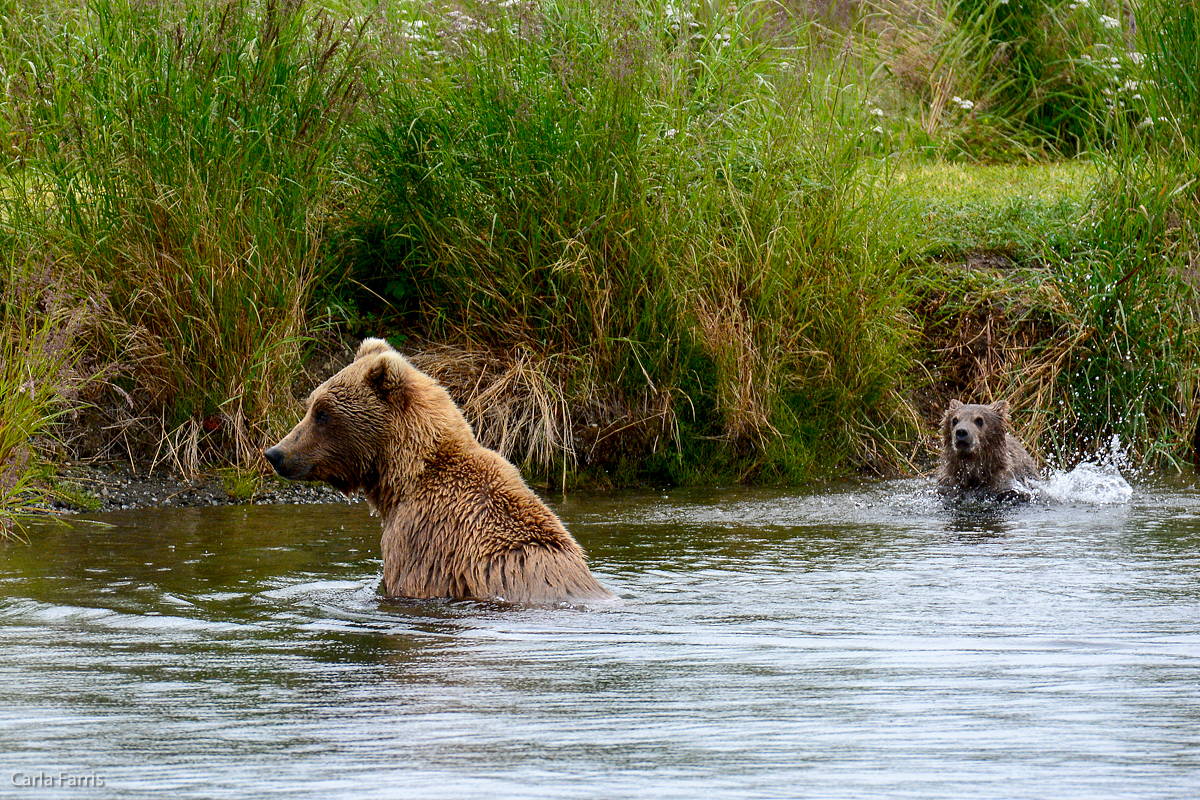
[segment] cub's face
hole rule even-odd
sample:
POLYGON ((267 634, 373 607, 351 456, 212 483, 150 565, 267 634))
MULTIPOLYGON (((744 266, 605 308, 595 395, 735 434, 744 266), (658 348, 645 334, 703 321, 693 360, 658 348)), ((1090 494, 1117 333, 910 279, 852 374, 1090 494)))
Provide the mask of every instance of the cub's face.
POLYGON ((948 452, 952 450, 960 457, 969 457, 975 455, 989 442, 1004 442, 1007 430, 1007 402, 1003 401, 990 405, 963 404, 953 399, 943 418, 943 438, 945 447, 948 452))

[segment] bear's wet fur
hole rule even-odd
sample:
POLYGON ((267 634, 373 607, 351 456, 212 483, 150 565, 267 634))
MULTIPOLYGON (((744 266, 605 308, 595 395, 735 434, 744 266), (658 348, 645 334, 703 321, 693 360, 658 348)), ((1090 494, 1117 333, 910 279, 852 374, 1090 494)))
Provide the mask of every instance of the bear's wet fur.
POLYGON ((1024 481, 1041 479, 1035 462, 1018 439, 1008 432, 1008 405, 1005 400, 988 405, 965 404, 953 399, 942 419, 942 447, 938 475, 939 492, 946 498, 970 497, 1013 499, 1029 498, 1024 481))
POLYGON ((348 495, 360 490, 382 518, 383 592, 390 597, 476 599, 538 604, 609 599, 614 596, 594 579, 586 564, 584 552, 553 512, 530 490, 514 466, 497 453, 479 444, 465 418, 444 388, 381 339, 364 339, 353 362, 310 393, 304 418, 278 443, 263 454, 283 478, 326 481, 348 495))

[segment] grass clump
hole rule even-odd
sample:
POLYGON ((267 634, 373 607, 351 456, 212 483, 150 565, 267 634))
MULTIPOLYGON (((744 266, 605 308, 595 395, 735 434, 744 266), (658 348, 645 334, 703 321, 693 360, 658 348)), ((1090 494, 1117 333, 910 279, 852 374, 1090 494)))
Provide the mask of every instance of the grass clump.
POLYGON ((1009 161, 1076 155, 1109 146, 1119 134, 1116 126, 1123 120, 1145 115, 1146 102, 1138 82, 1143 55, 1133 48, 1135 24, 1127 6, 1112 0, 954 0, 943 5, 918 4, 915 14, 904 5, 887 3, 879 49, 884 66, 896 80, 889 98, 907 123, 897 126, 914 148, 955 160, 1009 161))
POLYGON ((550 3, 511 11, 487 3, 428 19, 439 53, 426 38, 398 55, 376 125, 366 130, 364 151, 371 166, 365 207, 343 251, 362 308, 404 331, 554 367, 554 446, 540 450, 539 469, 597 455, 616 409, 626 429, 647 426, 673 456, 635 455, 662 479, 676 480, 714 469, 712 441, 722 442, 720 470, 791 479, 881 441, 880 430, 904 417, 895 384, 904 370, 907 327, 897 261, 867 250, 880 237, 873 172, 859 168, 870 122, 843 64, 805 56, 749 9, 550 3))
POLYGON ((52 266, 36 256, 20 257, 17 250, 10 250, 0 280, 0 537, 7 537, 19 528, 20 518, 49 497, 50 489, 45 480, 48 474, 34 445, 53 436, 55 421, 70 410, 86 380, 81 371, 78 339, 82 334, 87 316, 96 310, 58 288, 59 278, 52 266))
POLYGON ((94 0, 82 9, 45 4, 41 14, 20 13, 21 27, 5 22, 5 73, 21 84, 23 101, 8 117, 8 139, 20 138, 21 158, 7 170, 2 212, 5 224, 23 234, 54 243, 64 272, 81 285, 101 288, 107 296, 103 337, 93 344, 110 358, 132 366, 129 380, 117 384, 133 405, 124 418, 138 421, 147 446, 165 444, 184 473, 213 458, 251 466, 276 414, 291 403, 290 388, 314 284, 319 276, 317 248, 341 127, 358 98, 354 34, 296 3, 135 4, 118 0, 94 0))

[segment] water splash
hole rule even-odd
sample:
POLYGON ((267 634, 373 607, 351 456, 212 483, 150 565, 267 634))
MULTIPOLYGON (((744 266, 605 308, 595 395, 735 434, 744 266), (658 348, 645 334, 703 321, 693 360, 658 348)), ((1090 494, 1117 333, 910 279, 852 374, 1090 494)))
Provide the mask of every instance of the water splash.
POLYGON ((1099 505, 1116 505, 1128 503, 1133 496, 1133 488, 1121 473, 1121 465, 1127 463, 1125 453, 1118 438, 1115 434, 1110 441, 1108 451, 1099 453, 1094 461, 1084 461, 1069 471, 1053 470, 1045 481, 1034 482, 1034 486, 1043 497, 1051 501, 1063 503, 1083 503, 1099 505))

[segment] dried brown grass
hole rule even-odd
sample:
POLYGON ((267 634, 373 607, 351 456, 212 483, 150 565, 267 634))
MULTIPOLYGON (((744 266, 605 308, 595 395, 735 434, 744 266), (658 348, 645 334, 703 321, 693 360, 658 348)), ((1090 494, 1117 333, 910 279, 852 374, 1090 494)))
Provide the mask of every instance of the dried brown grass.
POLYGON ((619 439, 622 448, 639 439, 653 452, 665 439, 678 447, 678 427, 673 410, 672 393, 651 388, 633 405, 605 393, 595 380, 586 355, 540 354, 523 345, 503 350, 468 342, 457 344, 421 344, 406 348, 411 363, 443 384, 460 407, 480 442, 549 482, 556 477, 566 486, 569 472, 581 466, 606 460, 619 439))

